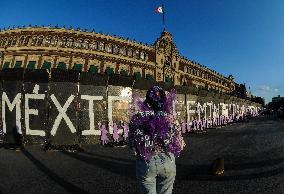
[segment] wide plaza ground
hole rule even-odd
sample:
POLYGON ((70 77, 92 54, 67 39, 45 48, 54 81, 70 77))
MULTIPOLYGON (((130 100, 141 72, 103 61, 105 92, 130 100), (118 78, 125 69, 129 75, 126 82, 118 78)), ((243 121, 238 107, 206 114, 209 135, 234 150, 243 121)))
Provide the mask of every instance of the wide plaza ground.
MULTIPOLYGON (((180 158, 176 159, 177 167, 177 175, 173 193, 175 194, 186 193, 206 193, 210 194, 219 193, 284 193, 284 121, 260 117, 245 123, 240 123, 216 129, 210 129, 205 133, 192 134, 187 134, 185 138, 187 146, 180 158), (225 158, 225 175, 222 177, 216 177, 210 174, 210 166, 213 160, 219 157, 225 158)), ((33 146, 27 147, 26 151, 17 152, 0 148, 0 193, 9 193, 13 194, 20 193, 35 194, 48 193, 101 193, 105 194, 110 193, 137 193, 137 189, 135 177, 135 158, 131 153, 129 149, 125 147, 103 147, 99 145, 95 145, 86 147, 86 152, 44 152, 40 146, 33 146)))

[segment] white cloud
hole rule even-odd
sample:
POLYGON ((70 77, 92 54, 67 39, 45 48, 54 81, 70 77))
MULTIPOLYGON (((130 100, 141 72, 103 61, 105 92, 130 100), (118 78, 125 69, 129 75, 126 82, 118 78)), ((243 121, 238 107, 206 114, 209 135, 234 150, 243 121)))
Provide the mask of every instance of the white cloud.
POLYGON ((279 89, 271 87, 272 86, 265 85, 261 85, 257 87, 257 91, 259 91, 267 93, 279 92, 279 89))

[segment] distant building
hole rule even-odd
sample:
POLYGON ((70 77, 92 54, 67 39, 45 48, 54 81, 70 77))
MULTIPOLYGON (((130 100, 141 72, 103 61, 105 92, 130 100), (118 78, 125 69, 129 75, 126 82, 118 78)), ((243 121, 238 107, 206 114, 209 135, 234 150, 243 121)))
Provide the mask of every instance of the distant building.
POLYGON ((134 76, 135 79, 142 79, 154 80, 160 82, 171 82, 176 85, 186 85, 211 89, 226 93, 234 93, 236 86, 242 89, 245 95, 245 90, 234 82, 233 76, 226 77, 198 63, 181 56, 176 46, 173 41, 172 35, 166 31, 162 32, 161 36, 157 39, 153 45, 139 43, 134 40, 125 39, 120 37, 71 29, 43 27, 29 27, 23 28, 5 30, 0 32, 0 69, 11 68, 44 69, 54 68, 67 69, 73 69, 79 71, 89 71, 94 73, 107 74, 117 74, 134 76))
POLYGON ((278 97, 273 97, 272 100, 272 102, 275 102, 284 101, 284 97, 280 97, 280 95, 276 96, 278 97))

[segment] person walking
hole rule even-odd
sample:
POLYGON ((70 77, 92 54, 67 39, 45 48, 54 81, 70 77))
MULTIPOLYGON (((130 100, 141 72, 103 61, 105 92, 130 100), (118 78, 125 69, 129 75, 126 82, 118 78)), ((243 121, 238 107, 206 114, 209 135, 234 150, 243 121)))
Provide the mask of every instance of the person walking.
POLYGON ((140 194, 171 194, 172 192, 176 174, 176 169, 175 158, 180 156, 180 153, 185 146, 180 125, 174 118, 173 113, 173 104, 175 100, 175 92, 173 89, 167 96, 162 88, 158 86, 154 86, 147 91, 146 100, 137 104, 139 111, 132 116, 129 127, 129 145, 137 157, 136 164, 136 175, 140 194))

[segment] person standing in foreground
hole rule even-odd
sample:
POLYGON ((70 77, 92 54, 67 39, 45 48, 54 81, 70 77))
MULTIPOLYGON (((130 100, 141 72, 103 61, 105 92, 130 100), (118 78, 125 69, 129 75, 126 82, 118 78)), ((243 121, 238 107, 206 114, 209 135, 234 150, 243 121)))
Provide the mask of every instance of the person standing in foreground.
POLYGON ((136 164, 136 175, 138 182, 140 194, 172 194, 173 186, 175 180, 176 172, 175 158, 179 156, 185 145, 182 135, 180 126, 177 121, 174 120, 173 114, 173 103, 175 99, 175 92, 173 89, 167 96, 161 87, 155 86, 147 90, 146 100, 138 105, 139 112, 131 118, 129 129, 129 145, 137 157, 136 164))

